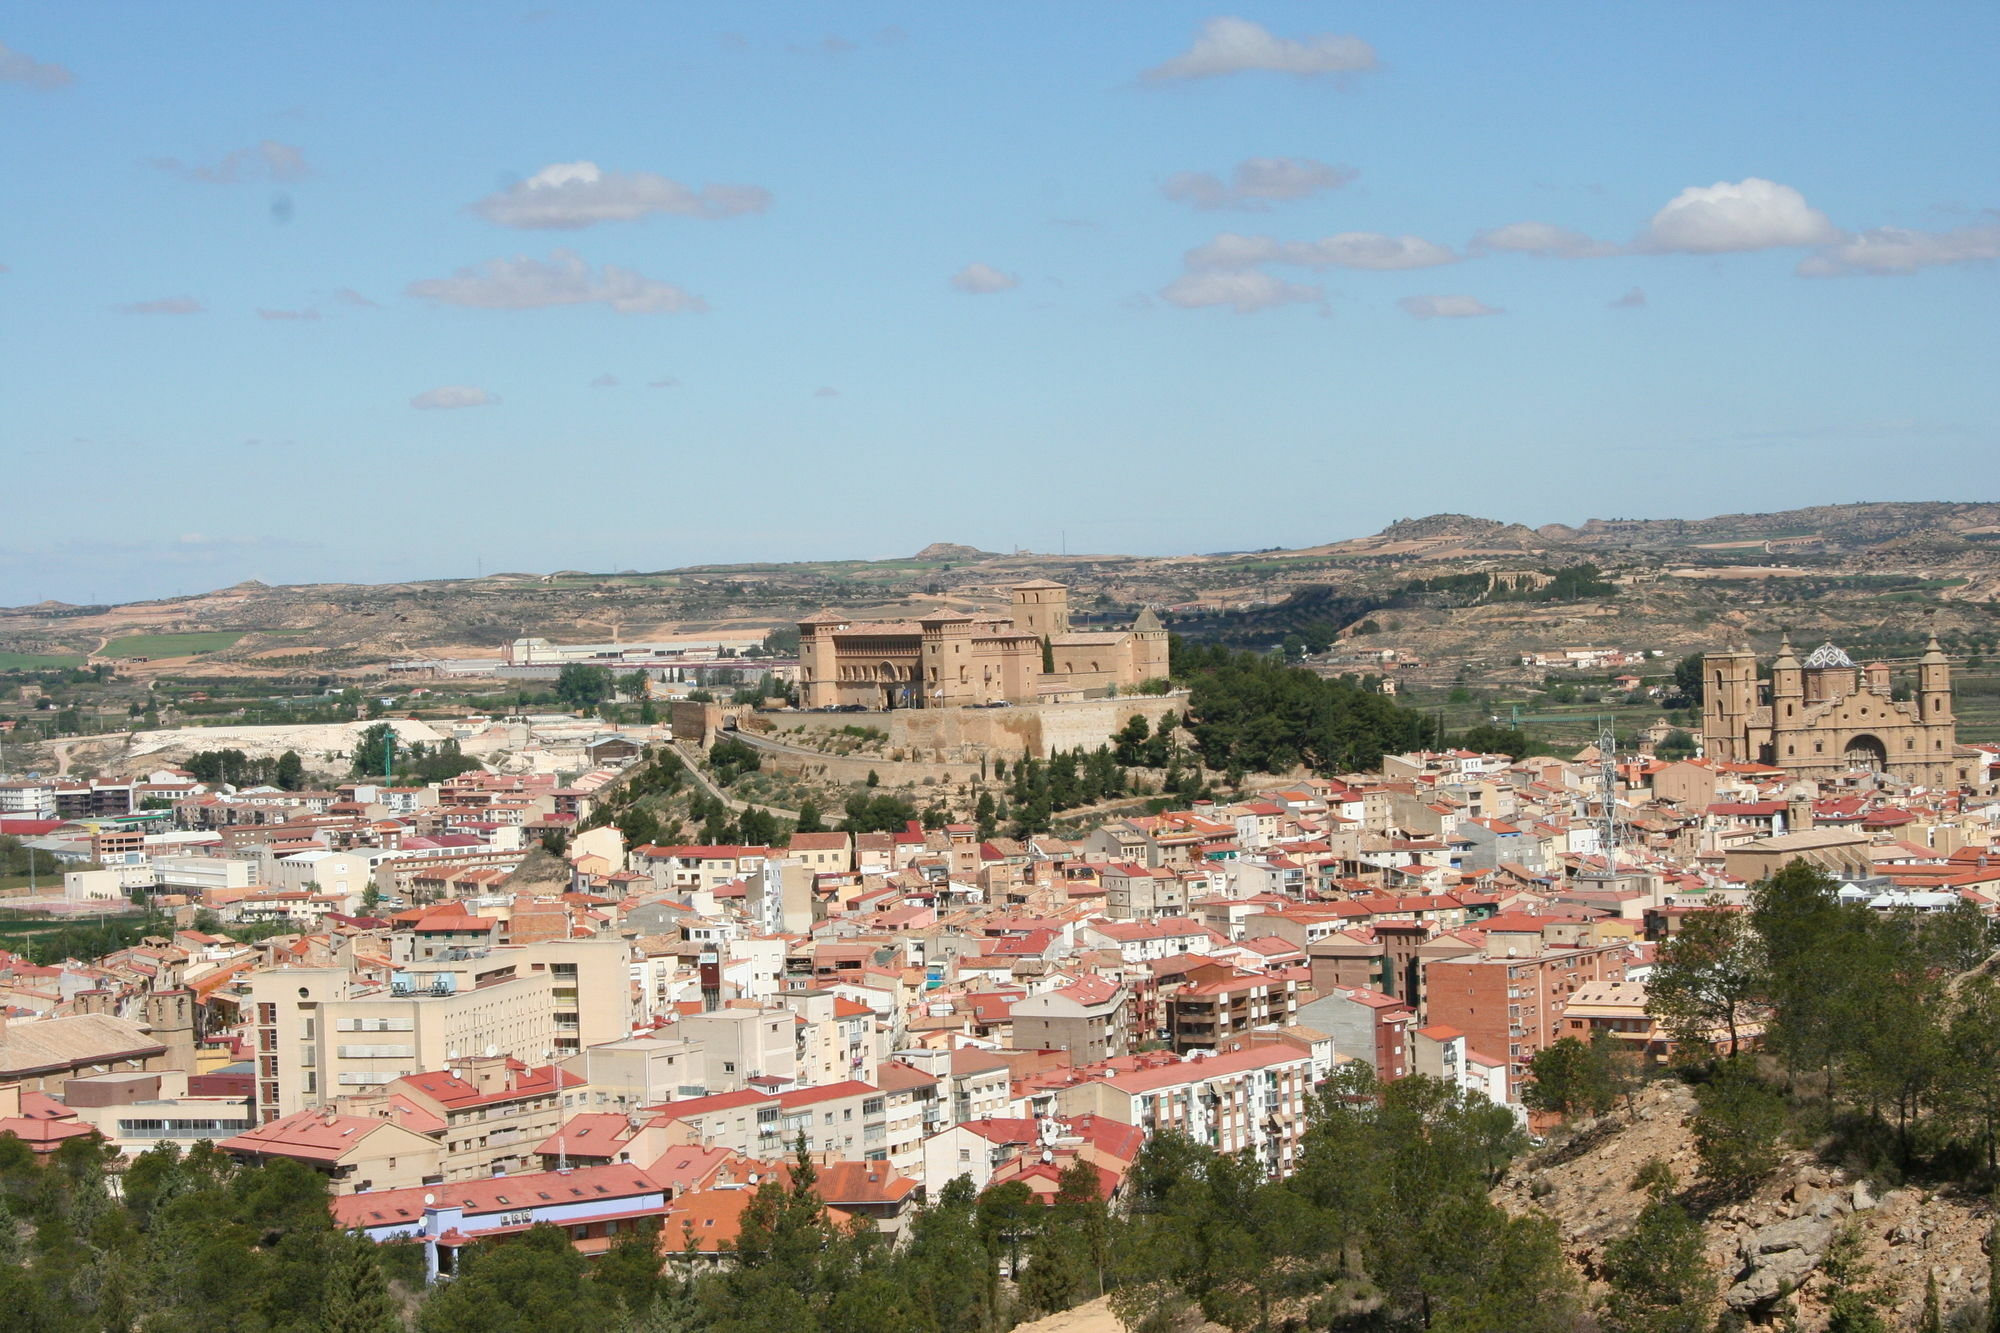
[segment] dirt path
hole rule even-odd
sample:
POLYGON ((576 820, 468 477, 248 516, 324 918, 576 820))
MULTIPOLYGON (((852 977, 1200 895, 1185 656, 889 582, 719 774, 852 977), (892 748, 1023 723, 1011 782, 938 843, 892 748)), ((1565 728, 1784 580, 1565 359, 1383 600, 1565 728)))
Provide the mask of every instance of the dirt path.
POLYGON ((1017 1325, 1013 1333, 1124 1333, 1124 1326, 1110 1311, 1107 1298, 1102 1297, 1084 1304, 1028 1323, 1017 1325))
POLYGON ((51 742, 51 750, 56 765, 55 776, 66 776, 70 769, 70 751, 72 746, 82 743, 108 740, 129 739, 132 733, 126 732, 67 738, 51 742))
MULTIPOLYGON (((1125 1327, 1111 1311, 1106 1296, 1065 1311, 1016 1326, 1013 1333, 1125 1333, 1125 1327)), ((1189 1333, 1227 1333, 1218 1325, 1202 1322, 1189 1333)))

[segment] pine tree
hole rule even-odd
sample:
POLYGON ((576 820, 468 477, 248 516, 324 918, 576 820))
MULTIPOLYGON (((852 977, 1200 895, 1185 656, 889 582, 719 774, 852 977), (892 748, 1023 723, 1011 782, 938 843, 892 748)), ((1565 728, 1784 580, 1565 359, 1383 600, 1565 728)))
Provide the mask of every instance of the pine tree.
POLYGON ((1708 1311, 1715 1297, 1716 1281, 1704 1257, 1702 1230, 1678 1204, 1658 1200, 1644 1209, 1631 1231, 1606 1249, 1604 1275, 1610 1289, 1603 1307, 1603 1326, 1607 1333, 1702 1333, 1708 1326, 1708 1311))
POLYGON ((341 1238, 327 1269, 319 1323, 320 1333, 401 1333, 404 1325, 383 1276, 373 1242, 358 1238, 341 1238))

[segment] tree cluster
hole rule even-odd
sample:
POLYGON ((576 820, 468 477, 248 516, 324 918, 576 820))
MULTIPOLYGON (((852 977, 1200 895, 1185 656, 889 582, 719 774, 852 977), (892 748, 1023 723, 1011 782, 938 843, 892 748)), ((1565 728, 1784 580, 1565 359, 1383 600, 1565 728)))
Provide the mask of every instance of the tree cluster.
POLYGON ((19 837, 12 835, 0 835, 0 877, 28 876, 31 872, 38 876, 59 877, 63 870, 63 862, 51 852, 29 848, 19 837))
POLYGON ((1170 1133, 1149 1141, 1126 1184, 1130 1214, 1112 1234, 1113 1308, 1133 1328, 1172 1328, 1196 1314, 1235 1330, 1299 1327, 1342 1330, 1566 1333, 1580 1326, 1582 1300, 1562 1256, 1552 1221, 1510 1217, 1488 1198, 1488 1189, 1523 1141, 1510 1112, 1422 1075, 1379 1086, 1366 1068, 1336 1074, 1315 1095, 1297 1172, 1274 1182, 1238 1157, 1218 1155, 1170 1133))
POLYGON ((616 696, 616 682, 611 668, 571 662, 564 664, 559 670, 554 688, 556 696, 573 711, 588 714, 616 696))
POLYGON ((718 786, 727 787, 734 785, 743 775, 760 770, 762 761, 761 752, 741 741, 727 736, 715 740, 708 754, 710 771, 718 786))
MULTIPOLYGON (((991 836, 988 826, 997 827, 1011 809, 1013 837, 1026 837, 1049 830, 1054 813, 1121 797, 1130 791, 1130 778, 1109 747, 1100 746, 1093 750, 1076 749, 1054 752, 1046 762, 1030 756, 1018 760, 1009 771, 1006 807, 984 792, 975 810, 975 818, 982 826, 982 836, 991 836)), ((1144 718, 1133 719, 1144 726, 1144 718)))
POLYGON ((186 760, 184 767, 196 780, 209 785, 224 784, 239 788, 254 786, 273 786, 286 791, 300 790, 304 785, 303 761, 295 751, 288 750, 276 758, 251 758, 236 749, 198 751, 186 760))
POLYGON ((392 726, 387 722, 377 722, 364 729, 357 738, 350 767, 353 778, 389 778, 414 785, 442 782, 482 767, 479 761, 463 754, 457 739, 448 738, 433 745, 425 742, 403 743, 392 741, 392 726))
POLYGON ((1875 1167, 1895 1171, 1923 1170, 1958 1177, 2000 1169, 2000 985, 1983 965, 2000 942, 1994 923, 1967 902, 1943 912, 1880 911, 1838 898, 1836 882, 1816 867, 1798 861, 1758 885, 1748 912, 1718 910, 1688 914, 1680 932, 1665 944, 1648 991, 1650 1011, 1684 1056, 1730 1055, 1762 1029, 1762 1047, 1782 1073, 1791 1104, 1755 1077, 1746 1058, 1707 1062, 1699 1094, 1723 1156, 1736 1158, 1710 1174, 1743 1178, 1775 1162, 1767 1146, 1804 1116, 1841 1137, 1845 1150, 1875 1167))
POLYGON ((1371 690, 1353 676, 1326 678, 1260 655, 1175 643, 1175 677, 1190 682, 1190 692, 1185 723, 1202 762, 1208 769, 1282 773, 1301 766, 1322 773, 1365 770, 1377 766, 1384 754, 1408 751, 1437 739, 1434 721, 1371 690))
POLYGON ((387 1269, 409 1278, 408 1247, 381 1248, 337 1231, 329 1214, 323 1177, 291 1161, 243 1169, 203 1142, 186 1153, 167 1145, 139 1155, 123 1173, 118 1198, 106 1178, 109 1150, 96 1138, 70 1139, 43 1166, 17 1137, 0 1135, 0 1307, 7 1327, 29 1333, 85 1333, 129 1329, 181 1333, 252 1329, 272 1333, 392 1333, 405 1327, 387 1269))

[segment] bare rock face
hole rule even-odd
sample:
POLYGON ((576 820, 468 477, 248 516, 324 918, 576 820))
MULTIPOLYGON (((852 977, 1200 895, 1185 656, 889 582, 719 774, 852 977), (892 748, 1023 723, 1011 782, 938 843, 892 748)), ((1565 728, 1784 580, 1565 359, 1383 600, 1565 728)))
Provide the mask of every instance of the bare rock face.
POLYGON ((1808 1215, 1769 1224, 1745 1235, 1738 1248, 1744 1262, 1735 1284, 1724 1294, 1724 1301, 1731 1309, 1746 1311, 1765 1307, 1796 1289, 1817 1269, 1831 1242, 1835 1229, 1832 1217, 1821 1218, 1808 1215))

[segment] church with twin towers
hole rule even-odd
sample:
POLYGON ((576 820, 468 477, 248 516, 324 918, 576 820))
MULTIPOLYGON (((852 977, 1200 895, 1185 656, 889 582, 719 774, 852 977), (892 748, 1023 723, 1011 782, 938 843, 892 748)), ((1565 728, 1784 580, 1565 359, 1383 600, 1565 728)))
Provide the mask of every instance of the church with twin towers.
POLYGON ((1705 756, 1714 760, 1772 765, 1804 779, 1826 780, 1862 771, 1882 772, 1912 783, 1944 789, 1977 781, 1982 767, 1978 753, 1958 746, 1949 663, 1934 633, 1914 668, 1906 698, 1899 699, 1895 668, 1880 660, 1859 667, 1846 652, 1828 641, 1800 659, 1787 635, 1770 665, 1769 682, 1759 681, 1756 657, 1747 646, 1706 653, 1703 658, 1703 743, 1705 756))
POLYGON ((1110 696, 1150 680, 1164 680, 1168 671, 1168 634, 1150 606, 1142 610, 1128 629, 1093 631, 1071 629, 1068 587, 1036 579, 1011 586, 1009 615, 941 610, 906 621, 862 621, 824 610, 800 622, 800 703, 805 708, 922 709, 1040 704, 1110 696))

